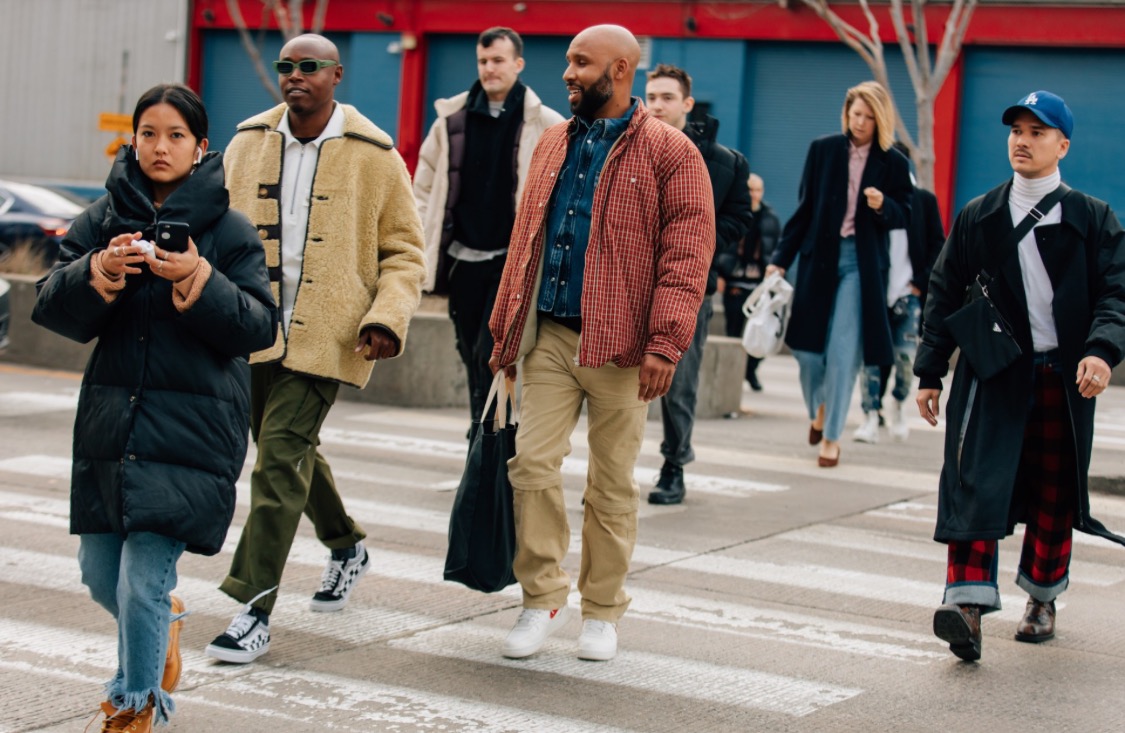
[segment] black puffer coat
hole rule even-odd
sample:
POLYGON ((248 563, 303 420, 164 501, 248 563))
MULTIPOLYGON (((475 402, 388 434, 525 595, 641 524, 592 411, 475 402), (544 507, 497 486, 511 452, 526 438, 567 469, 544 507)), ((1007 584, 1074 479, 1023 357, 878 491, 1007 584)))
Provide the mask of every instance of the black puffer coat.
POLYGON ((183 541, 189 551, 212 555, 220 551, 234 511, 236 481, 242 469, 247 449, 249 400, 248 353, 272 345, 278 318, 269 287, 263 250, 255 229, 244 216, 228 208, 221 155, 210 152, 197 170, 156 211, 148 182, 134 161, 132 148, 121 148, 106 185, 109 192, 78 217, 62 243, 59 264, 39 282, 33 321, 83 344, 98 338, 83 379, 74 432, 70 527, 73 534, 151 532, 183 541), (140 231, 157 220, 187 222, 199 252, 214 268, 197 301, 183 314, 173 307, 171 283, 155 276, 142 264, 142 274, 127 276, 127 285, 110 304, 91 285, 91 256, 118 234, 140 231))
MULTIPOLYGON (((1023 443, 1024 429, 1031 409, 1033 344, 1019 256, 1009 257, 989 287, 991 298, 1010 323, 1024 354, 1014 364, 985 382, 979 380, 966 359, 958 359, 946 406, 945 461, 941 472, 936 541, 998 539, 1011 534, 1018 520, 1012 500, 1023 443)), ((1073 379, 1080 359, 1097 355, 1114 368, 1125 355, 1125 232, 1107 204, 1073 190, 1062 200, 1062 222, 1033 229, 1037 245, 1053 287, 1053 312, 1077 469, 1076 528, 1124 544, 1125 538, 1112 533, 1090 515, 1087 480, 1093 442, 1095 399, 1082 398, 1073 379)), ((923 321, 923 335, 913 367, 923 389, 940 389, 956 345, 945 324, 946 317, 963 306, 966 290, 982 267, 984 252, 1011 237, 1013 226, 1009 205, 1010 181, 969 202, 960 213, 933 269, 923 321)), ((974 286, 973 297, 980 297, 979 287, 974 286)))
POLYGON ((718 120, 708 115, 704 120, 690 123, 684 129, 685 134, 695 143, 705 161, 712 186, 714 201, 716 234, 715 249, 704 295, 710 295, 716 291, 719 276, 733 266, 739 243, 748 232, 753 218, 747 181, 750 174, 750 165, 742 153, 717 142, 718 120))

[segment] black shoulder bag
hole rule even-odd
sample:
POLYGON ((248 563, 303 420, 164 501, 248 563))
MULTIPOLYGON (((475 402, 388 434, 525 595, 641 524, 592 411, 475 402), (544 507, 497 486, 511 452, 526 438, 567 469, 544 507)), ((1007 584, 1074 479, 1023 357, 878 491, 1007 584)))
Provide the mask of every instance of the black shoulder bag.
POLYGON ((981 381, 987 381, 1006 369, 1021 356, 1022 350, 1015 338, 1011 327, 990 297, 989 286, 995 278, 990 272, 998 273, 1001 266, 1018 248, 1019 243, 1037 222, 1059 202, 1071 189, 1061 182, 1058 187, 1042 199, 1015 228, 1004 245, 987 254, 975 281, 982 296, 972 299, 972 285, 967 289, 965 305, 945 318, 945 324, 973 371, 981 381))

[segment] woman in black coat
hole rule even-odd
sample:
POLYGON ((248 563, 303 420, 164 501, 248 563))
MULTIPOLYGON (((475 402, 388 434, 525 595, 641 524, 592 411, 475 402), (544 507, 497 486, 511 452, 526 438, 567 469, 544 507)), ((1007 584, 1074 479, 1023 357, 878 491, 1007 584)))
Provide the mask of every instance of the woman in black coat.
POLYGON ((169 595, 176 584, 176 563, 184 550, 212 555, 220 550, 233 515, 235 488, 247 451, 249 388, 248 353, 272 344, 278 322, 259 238, 247 218, 229 209, 220 154, 207 152, 207 116, 199 97, 183 85, 160 85, 143 94, 133 114, 134 142, 119 151, 106 184, 108 193, 80 215, 63 241, 58 265, 40 283, 34 321, 80 343, 98 339, 83 378, 74 433, 70 532, 80 535, 79 564, 92 597, 117 619, 119 631, 118 671, 108 685, 103 730, 149 730, 175 710, 169 694, 179 680, 178 634, 183 604, 169 595))
POLYGON ((848 90, 842 112, 843 134, 821 137, 811 144, 800 185, 798 207, 786 225, 767 272, 787 270, 797 255, 801 255, 786 342, 798 360, 802 390, 812 425, 809 432, 809 444, 819 445, 819 466, 828 467, 838 465, 840 442, 860 364, 881 365, 892 363, 892 342, 885 300, 888 263, 888 230, 907 226, 912 188, 907 160, 892 148, 895 116, 888 94, 879 83, 870 80, 848 90))

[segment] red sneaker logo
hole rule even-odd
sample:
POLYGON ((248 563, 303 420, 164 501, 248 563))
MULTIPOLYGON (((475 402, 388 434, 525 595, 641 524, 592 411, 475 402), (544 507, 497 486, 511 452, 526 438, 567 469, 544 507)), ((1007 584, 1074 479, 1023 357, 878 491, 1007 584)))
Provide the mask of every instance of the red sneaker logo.
POLYGON ((554 609, 550 611, 549 619, 553 620, 558 613, 560 609, 554 609))

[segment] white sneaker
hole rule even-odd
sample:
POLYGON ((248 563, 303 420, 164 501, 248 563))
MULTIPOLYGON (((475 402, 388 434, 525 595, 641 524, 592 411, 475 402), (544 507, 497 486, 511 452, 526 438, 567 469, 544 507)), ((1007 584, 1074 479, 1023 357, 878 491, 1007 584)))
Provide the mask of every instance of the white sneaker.
POLYGON ((853 440, 857 442, 872 444, 878 443, 879 435, 879 415, 877 411, 872 411, 865 414, 865 420, 862 426, 855 430, 853 434, 853 440))
POLYGON ((582 631, 579 640, 578 658, 583 660, 596 661, 608 661, 614 658, 617 652, 617 637, 616 626, 609 622, 587 618, 583 623, 582 631))
POLYGON ((906 421, 906 415, 903 401, 896 401, 891 409, 889 419, 890 425, 889 432, 893 440, 900 442, 904 442, 907 440, 910 430, 909 426, 906 421))
POLYGON ((564 606, 557 609, 524 609, 516 623, 505 639, 502 650, 502 655, 507 658, 524 658, 537 652, 549 636, 563 626, 569 618, 569 608, 564 606))

